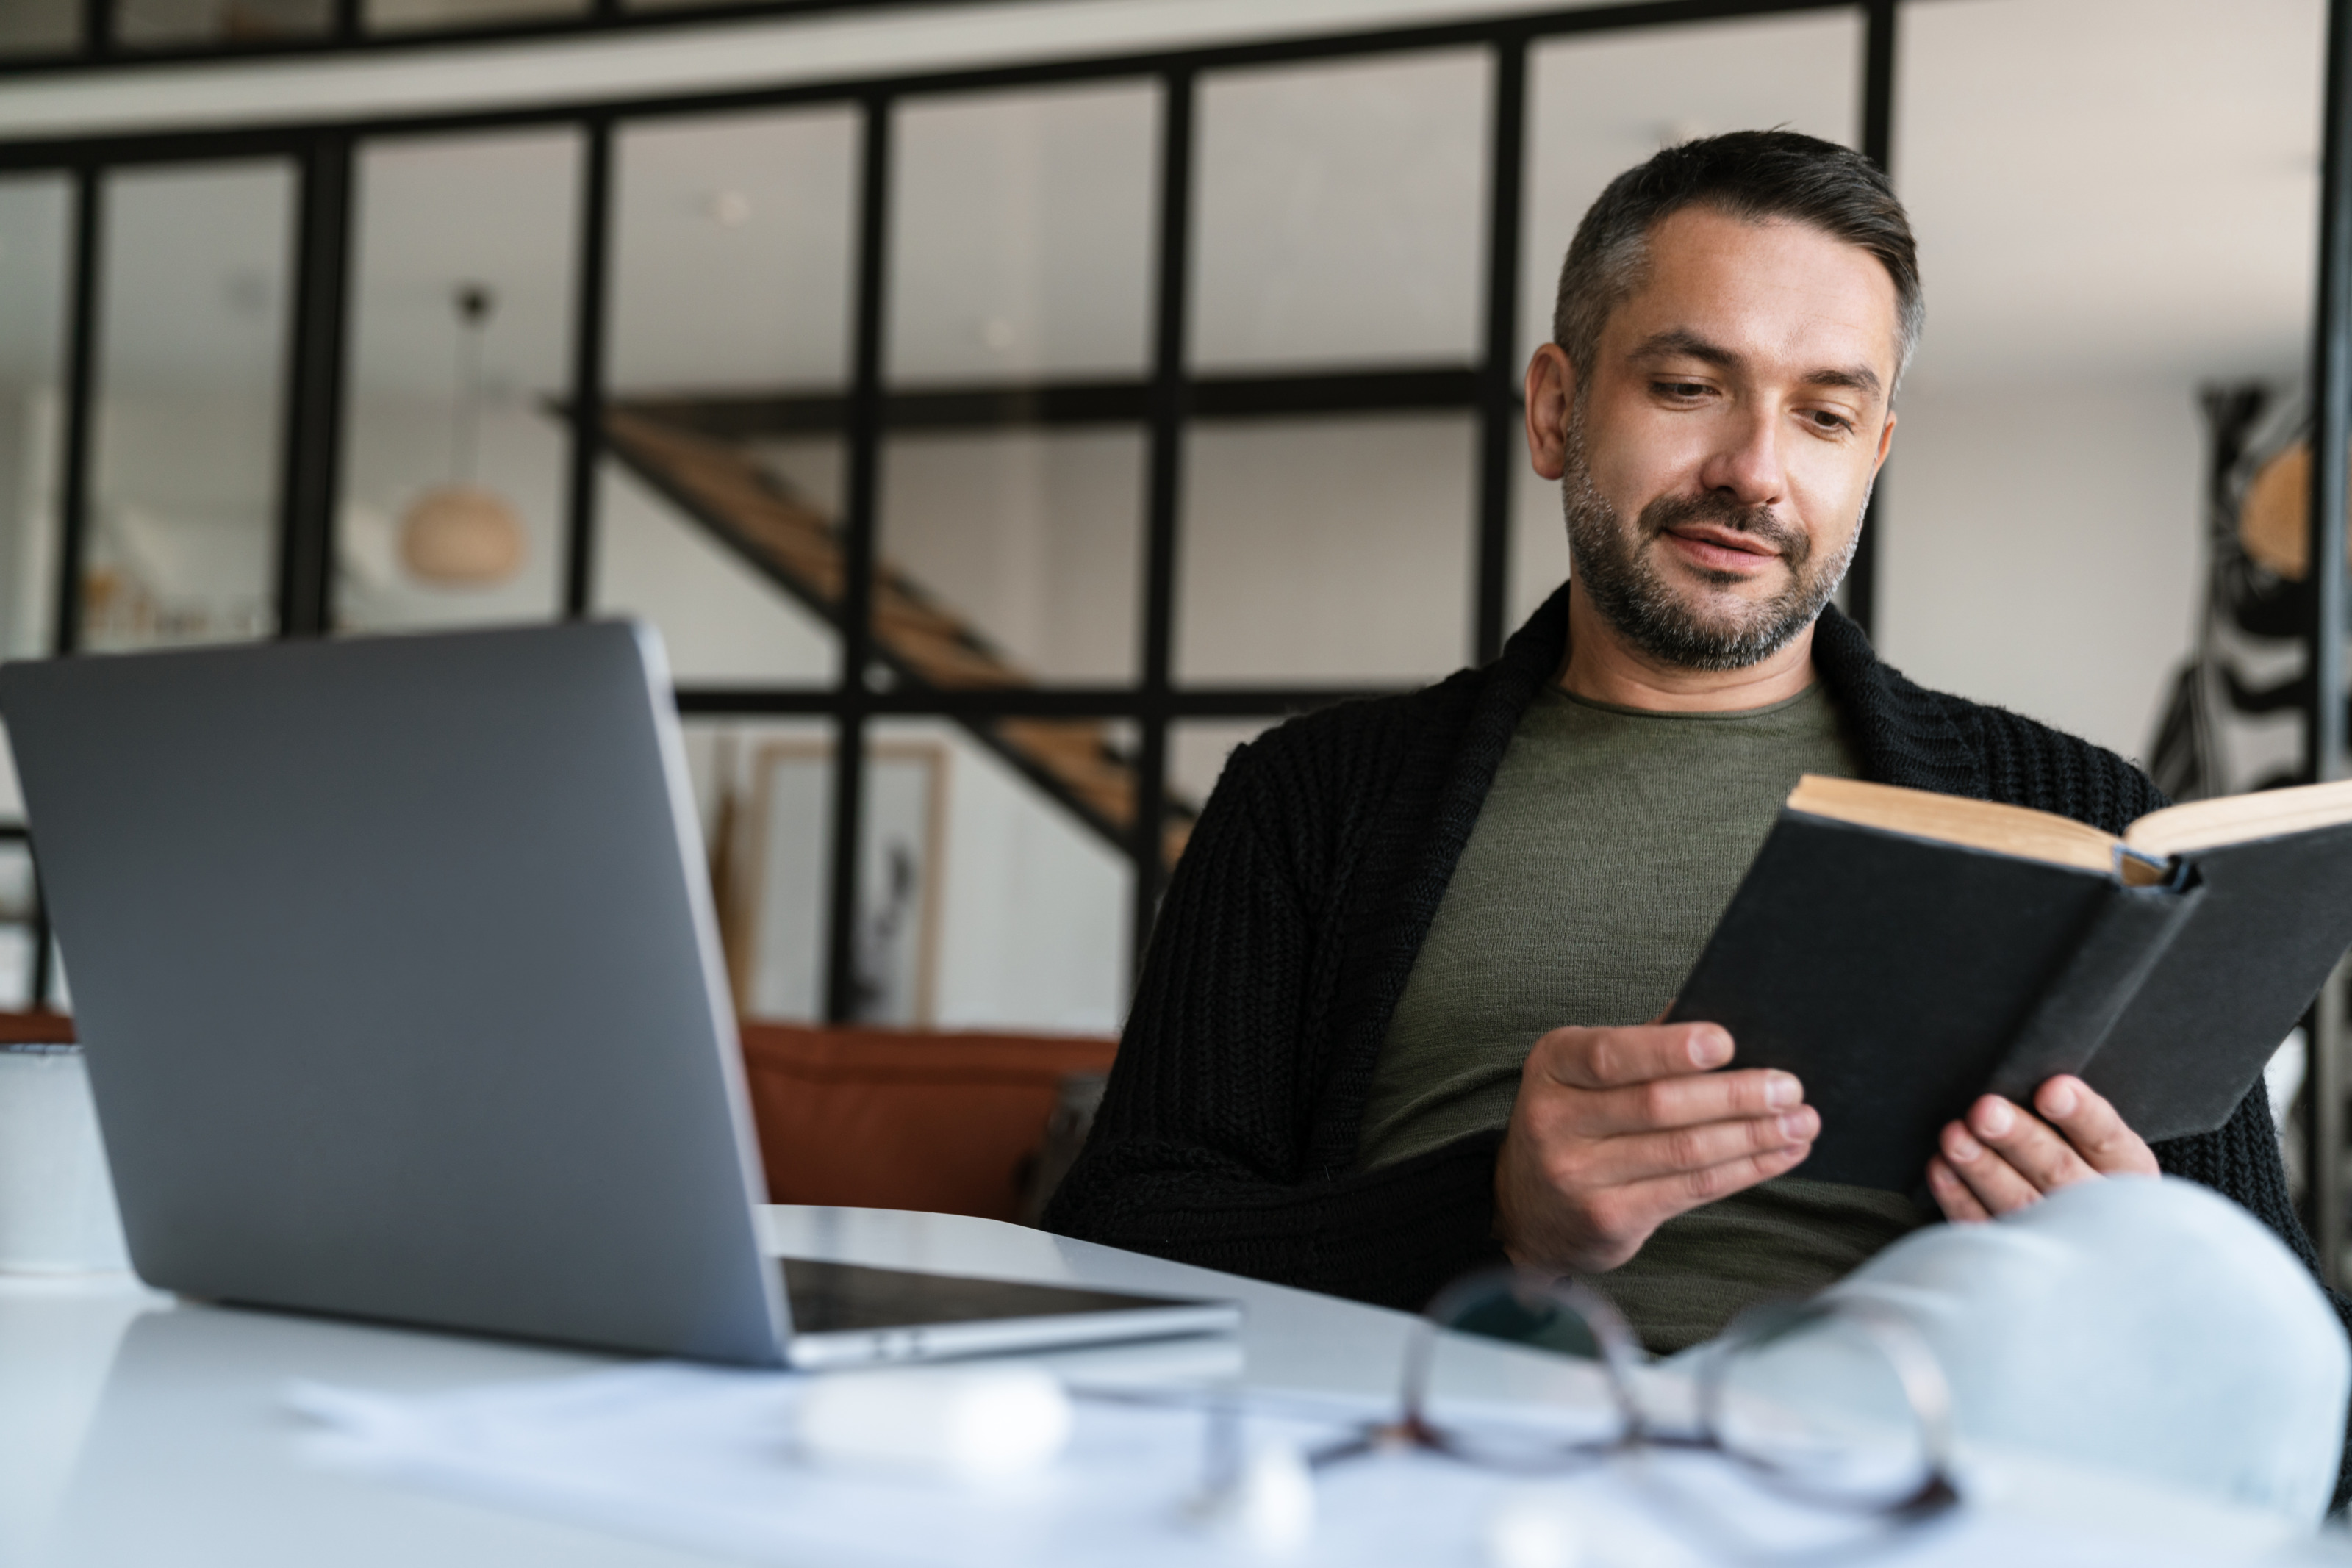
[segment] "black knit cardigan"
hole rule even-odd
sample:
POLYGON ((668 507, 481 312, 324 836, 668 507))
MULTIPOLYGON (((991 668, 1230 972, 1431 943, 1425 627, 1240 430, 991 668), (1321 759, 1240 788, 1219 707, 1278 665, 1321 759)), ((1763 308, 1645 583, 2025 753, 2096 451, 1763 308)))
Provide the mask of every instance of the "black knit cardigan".
MULTIPOLYGON (((1500 1257, 1493 1234, 1493 1166, 1500 1133, 1480 1134, 1374 1170, 1353 1168, 1377 1049, 1523 710, 1560 665, 1569 620, 1565 588, 1531 617, 1493 664, 1412 694, 1342 705, 1290 721, 1233 755, 1171 883, 1097 1124, 1045 1213, 1057 1233, 1368 1301, 1416 1310, 1451 1277, 1500 1257)), ((2165 800, 2149 779, 2114 754, 2009 712, 1919 687, 1877 659, 1864 633, 1832 607, 1816 625, 1813 661, 1873 780, 2050 810, 2115 832, 2165 800)), ((2316 1271, 2317 1259, 2292 1206, 2265 1095, 2259 1082, 2221 1130, 2155 1145, 2163 1169, 2221 1191, 2261 1218, 2316 1271)))

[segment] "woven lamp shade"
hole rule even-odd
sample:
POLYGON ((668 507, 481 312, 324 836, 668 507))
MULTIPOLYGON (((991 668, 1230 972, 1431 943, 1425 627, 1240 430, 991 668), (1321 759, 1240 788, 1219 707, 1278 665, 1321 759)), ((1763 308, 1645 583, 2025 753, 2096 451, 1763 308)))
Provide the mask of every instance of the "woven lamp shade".
POLYGON ((521 568, 527 550, 527 533, 521 521, 505 499, 479 486, 460 484, 437 486, 422 495, 404 516, 399 542, 401 558, 407 570, 421 580, 441 585, 487 587, 507 580, 521 568))

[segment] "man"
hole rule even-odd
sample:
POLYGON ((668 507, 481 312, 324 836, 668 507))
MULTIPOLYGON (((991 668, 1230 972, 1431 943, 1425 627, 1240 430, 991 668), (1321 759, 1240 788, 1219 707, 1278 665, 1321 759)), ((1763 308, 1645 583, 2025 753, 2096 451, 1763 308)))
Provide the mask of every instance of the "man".
MULTIPOLYGON (((1613 183, 1583 219, 1562 271, 1554 334, 1527 370, 1527 437, 1536 472, 1561 484, 1574 575, 1490 665, 1412 694, 1299 718, 1234 755, 1171 887, 1097 1130, 1046 1216, 1057 1231, 1409 1309, 1498 1251, 1523 1267, 1578 1275, 1613 1298, 1655 1352, 1701 1343, 1749 1302, 1829 1288, 1934 1219, 1902 1195, 1805 1180, 1801 1168, 1820 1124, 1792 1076, 1737 1067, 1738 1042, 1711 1023, 1657 1024, 1800 773, 1844 775, 2053 810, 2116 832, 2162 798, 2121 758, 2011 714, 1918 688, 1886 665, 1830 603, 1896 427, 1892 402, 1924 317, 1908 222, 1880 173, 1847 150, 1789 132, 1743 132, 1671 148, 1613 183)), ((2260 1085, 2221 1131, 2151 1148, 2079 1079, 2056 1077, 2021 1106, 1987 1095, 1949 1128, 1921 1178, 1944 1220, 1980 1223, 2101 1176, 2177 1174, 2234 1198, 2311 1268, 2260 1085)), ((2343 1383, 2341 1333, 2326 1322, 2327 1376, 2343 1383)), ((2341 1445, 2342 1389, 2323 1419, 2341 1445)))

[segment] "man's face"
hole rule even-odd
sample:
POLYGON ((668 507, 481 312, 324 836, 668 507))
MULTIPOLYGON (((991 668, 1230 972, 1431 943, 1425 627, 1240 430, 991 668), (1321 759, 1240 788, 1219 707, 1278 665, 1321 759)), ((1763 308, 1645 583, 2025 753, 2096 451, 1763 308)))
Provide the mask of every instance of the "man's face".
POLYGON ((1635 648, 1667 665, 1701 670, 1741 669, 1769 656, 1814 620, 1850 563, 1871 486, 1893 431, 1887 399, 1898 363, 1896 301, 1892 279, 1872 255, 1808 225, 1787 222, 1747 223, 1705 208, 1685 208, 1653 229, 1648 279, 1606 322, 1588 375, 1572 381, 1558 455, 1575 572, 1596 610, 1635 648))

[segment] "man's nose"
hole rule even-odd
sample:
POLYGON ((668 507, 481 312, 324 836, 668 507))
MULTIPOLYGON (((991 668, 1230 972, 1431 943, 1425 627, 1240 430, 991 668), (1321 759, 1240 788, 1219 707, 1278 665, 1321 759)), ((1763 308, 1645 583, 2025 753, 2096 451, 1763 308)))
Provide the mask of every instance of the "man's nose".
POLYGON ((1704 465, 1698 478, 1708 492, 1728 491, 1743 507, 1769 505, 1782 500, 1785 484, 1778 423, 1761 409, 1742 409, 1722 425, 1718 443, 1704 465))

